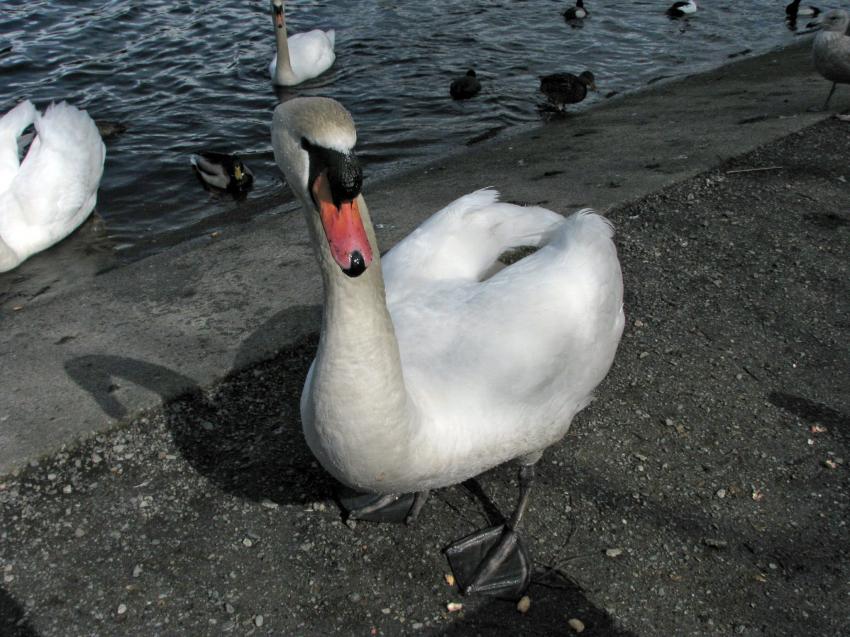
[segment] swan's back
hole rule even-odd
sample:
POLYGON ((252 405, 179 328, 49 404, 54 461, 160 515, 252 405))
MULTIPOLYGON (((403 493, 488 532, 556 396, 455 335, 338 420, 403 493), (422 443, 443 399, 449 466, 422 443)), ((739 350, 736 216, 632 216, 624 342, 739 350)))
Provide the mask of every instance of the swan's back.
POLYGON ((310 79, 317 76, 332 66, 335 60, 334 48, 335 44, 335 33, 333 29, 326 31, 314 30, 289 36, 288 41, 291 66, 294 74, 303 80, 310 79))
MULTIPOLYGON (((491 203, 478 212, 496 211, 491 236, 506 234, 512 214, 518 220, 509 226, 520 235, 512 241, 505 236, 497 241, 527 246, 536 226, 540 249, 482 281, 469 276, 425 278, 394 271, 396 264, 410 265, 416 258, 406 259, 405 251, 423 249, 422 236, 393 256, 391 250, 384 262, 388 306, 393 319, 408 391, 423 415, 421 449, 434 449, 427 462, 441 464, 449 474, 463 456, 466 469, 475 461, 481 471, 517 456, 519 447, 529 452, 546 447, 564 436, 574 415, 590 401, 592 393, 611 367, 624 325, 622 276, 609 222, 591 211, 581 211, 565 219, 549 210, 491 203), (451 448, 442 447, 440 440, 453 440, 451 448)), ((427 232, 429 223, 447 226, 442 212, 421 226, 427 232)), ((472 235, 468 247, 481 242, 481 232, 472 235)), ((444 250, 441 260, 452 257, 444 250)), ((463 242, 461 234, 451 240, 463 242)))
POLYGON ((94 207, 105 158, 105 148, 95 124, 86 112, 66 103, 51 104, 43 115, 35 117, 36 136, 16 175, 2 195, 0 210, 0 238, 22 260, 64 238, 84 221, 94 207))

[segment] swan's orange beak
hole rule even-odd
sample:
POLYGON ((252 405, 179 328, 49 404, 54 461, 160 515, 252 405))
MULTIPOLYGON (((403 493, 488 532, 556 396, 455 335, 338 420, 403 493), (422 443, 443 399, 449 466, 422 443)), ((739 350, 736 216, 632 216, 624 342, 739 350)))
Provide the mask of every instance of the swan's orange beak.
POLYGON ((322 172, 315 179, 312 186, 312 194, 319 207, 319 213, 332 256, 344 273, 352 278, 363 273, 373 260, 372 250, 360 214, 356 200, 343 201, 337 206, 333 199, 326 174, 322 172))

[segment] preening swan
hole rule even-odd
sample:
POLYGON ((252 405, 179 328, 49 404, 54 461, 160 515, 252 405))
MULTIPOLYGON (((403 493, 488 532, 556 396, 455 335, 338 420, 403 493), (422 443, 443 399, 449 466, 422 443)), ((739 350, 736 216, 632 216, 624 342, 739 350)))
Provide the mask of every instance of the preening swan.
POLYGON ((277 52, 269 67, 269 72, 273 83, 283 86, 292 86, 316 77, 332 66, 335 60, 334 46, 335 42, 335 30, 322 31, 317 29, 287 37, 284 6, 283 0, 271 0, 272 15, 275 28, 277 52))
POLYGON ((30 256, 47 248, 70 234, 88 217, 95 205, 105 157, 105 148, 95 124, 86 112, 64 102, 53 104, 41 116, 30 101, 24 101, 4 115, 0 121, 0 273, 14 268, 30 256), (31 123, 35 128, 35 136, 23 161, 19 161, 18 138, 31 123))
POLYGON ((319 346, 300 399, 302 423, 307 443, 324 468, 351 489, 375 495, 349 512, 354 519, 391 519, 398 508, 411 519, 417 515, 430 489, 456 484, 512 459, 521 465, 521 496, 508 525, 476 533, 446 550, 460 587, 467 593, 517 594, 529 583, 530 563, 515 530, 524 512, 536 462, 546 448, 563 438, 575 414, 590 403, 592 394, 612 364, 624 324, 622 278, 609 222, 587 209, 565 218, 547 209, 500 203, 494 190, 479 190, 452 202, 381 257, 361 188, 363 176, 354 151, 356 132, 351 116, 338 102, 325 98, 296 98, 278 105, 273 116, 272 141, 276 162, 302 204, 323 278, 325 299, 319 346), (535 253, 499 270, 498 256, 515 246, 538 246, 535 253))
POLYGON ((823 77, 833 83, 823 108, 826 109, 838 83, 850 84, 850 31, 850 14, 843 10, 829 10, 823 17, 820 22, 821 31, 815 36, 812 51, 815 68, 823 77))

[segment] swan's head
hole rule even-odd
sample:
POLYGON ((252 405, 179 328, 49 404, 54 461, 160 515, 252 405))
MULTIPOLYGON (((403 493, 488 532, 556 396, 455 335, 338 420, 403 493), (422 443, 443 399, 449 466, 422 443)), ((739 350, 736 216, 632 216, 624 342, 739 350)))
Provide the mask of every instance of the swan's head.
POLYGON ((284 13, 284 5, 283 0, 270 0, 271 8, 274 20, 275 27, 279 29, 285 28, 284 13))
POLYGON ((819 20, 812 21, 808 26, 818 26, 822 31, 837 32, 849 35, 848 30, 850 27, 850 14, 846 11, 838 9, 827 11, 819 20))
POLYGON ((293 99, 276 106, 272 125, 272 141, 275 159, 287 182, 299 198, 316 233, 324 236, 331 258, 348 277, 356 277, 363 273, 373 260, 372 249, 360 210, 361 201, 362 170, 354 151, 356 132, 351 115, 337 102, 328 98, 311 97, 293 99))

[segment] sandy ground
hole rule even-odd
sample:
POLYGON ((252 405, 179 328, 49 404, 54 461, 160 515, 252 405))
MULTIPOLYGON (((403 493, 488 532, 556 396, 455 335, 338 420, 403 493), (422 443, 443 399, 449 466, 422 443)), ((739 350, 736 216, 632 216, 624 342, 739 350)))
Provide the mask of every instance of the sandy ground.
MULTIPOLYGON (((336 486, 312 459, 301 437, 297 413, 301 384, 316 344, 315 331, 262 362, 132 419, 129 425, 97 435, 0 479, 0 632, 4 635, 570 635, 583 624, 583 635, 627 636, 736 635, 850 635, 850 251, 850 124, 827 120, 714 166, 701 174, 610 210, 625 276, 627 327, 615 364, 593 404, 577 417, 569 434, 541 460, 524 532, 537 569, 525 615, 510 601, 461 597, 444 579, 449 570, 441 550, 454 539, 489 524, 513 506, 516 490, 514 469, 502 466, 466 484, 437 492, 414 527, 344 523, 334 499, 336 486)), ((304 322, 317 321, 316 304, 288 308, 304 322)))

